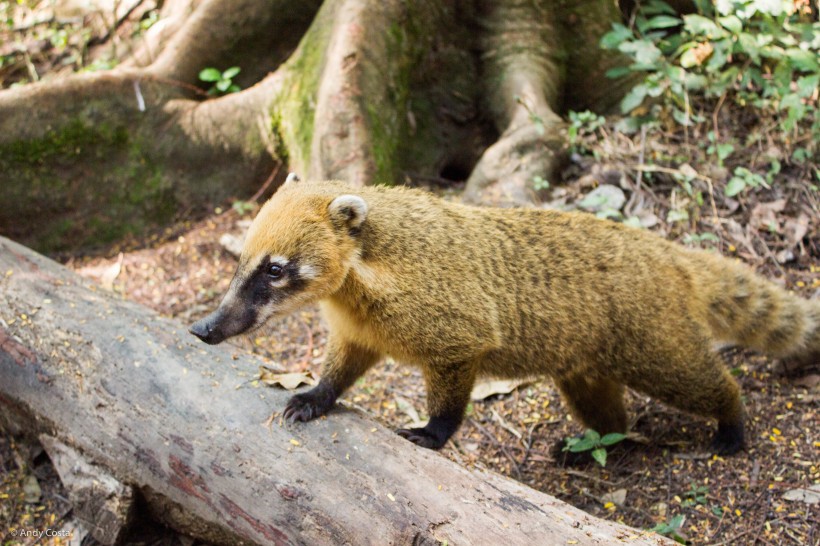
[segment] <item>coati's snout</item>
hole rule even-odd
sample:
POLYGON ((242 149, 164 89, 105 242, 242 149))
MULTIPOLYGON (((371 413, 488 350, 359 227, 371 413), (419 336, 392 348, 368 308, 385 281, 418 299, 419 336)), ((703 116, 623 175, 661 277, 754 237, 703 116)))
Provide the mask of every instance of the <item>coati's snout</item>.
POLYGON ((228 290, 216 310, 191 326, 188 331, 208 344, 217 344, 229 338, 260 327, 286 304, 288 297, 301 289, 304 281, 296 276, 298 272, 298 264, 281 257, 273 258, 265 256, 254 265, 245 262, 240 264, 228 290))
POLYGON ((208 344, 218 344, 227 339, 251 329, 257 322, 257 314, 252 307, 244 307, 233 302, 226 302, 230 292, 215 311, 190 326, 189 332, 208 344))

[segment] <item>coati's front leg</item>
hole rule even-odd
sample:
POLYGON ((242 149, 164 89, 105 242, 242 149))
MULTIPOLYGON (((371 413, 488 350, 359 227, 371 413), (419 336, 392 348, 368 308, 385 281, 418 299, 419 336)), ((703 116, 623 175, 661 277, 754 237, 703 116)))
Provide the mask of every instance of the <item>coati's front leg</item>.
POLYGON ((324 415, 331 409, 338 397, 371 367, 381 357, 378 353, 347 342, 331 339, 328 346, 328 353, 324 362, 322 376, 318 385, 306 392, 294 395, 289 401, 284 411, 284 418, 289 421, 308 421, 324 415))
POLYGON ((429 422, 422 428, 400 429, 396 432, 401 436, 422 447, 440 449, 461 425, 475 380, 476 366, 474 362, 461 362, 459 363, 441 363, 431 364, 423 369, 427 388, 429 422))

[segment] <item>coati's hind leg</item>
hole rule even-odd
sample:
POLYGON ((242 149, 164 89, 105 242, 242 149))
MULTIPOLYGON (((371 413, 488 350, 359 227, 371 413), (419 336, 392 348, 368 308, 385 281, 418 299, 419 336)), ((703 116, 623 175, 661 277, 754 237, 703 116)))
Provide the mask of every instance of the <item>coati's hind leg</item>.
POLYGON ((583 425, 603 435, 613 432, 625 433, 627 428, 627 416, 623 401, 624 388, 620 383, 603 377, 593 377, 583 374, 576 374, 569 377, 557 379, 556 383, 564 398, 573 416, 581 421, 583 425))
POLYGON ((684 411, 716 419, 718 423, 718 429, 712 441, 712 450, 719 455, 731 455, 744 448, 744 421, 745 413, 740 396, 739 386, 723 365, 718 356, 704 349, 698 349, 687 351, 685 347, 678 347, 674 354, 666 354, 666 362, 651 368, 657 370, 657 374, 650 374, 636 370, 624 381, 631 387, 669 405, 684 411))
MULTIPOLYGON (((555 381, 571 414, 585 426, 603 435, 613 432, 626 433, 627 418, 623 400, 624 387, 615 381, 604 378, 594 378, 587 374, 574 374, 555 381)), ((560 464, 572 466, 589 462, 589 454, 566 452, 566 441, 561 439, 552 446, 551 453, 554 459, 560 464)))
POLYGON ((425 427, 396 430, 399 435, 422 447, 440 449, 461 425, 475 380, 476 366, 474 362, 460 362, 458 363, 435 363, 423 368, 427 389, 429 421, 425 427))

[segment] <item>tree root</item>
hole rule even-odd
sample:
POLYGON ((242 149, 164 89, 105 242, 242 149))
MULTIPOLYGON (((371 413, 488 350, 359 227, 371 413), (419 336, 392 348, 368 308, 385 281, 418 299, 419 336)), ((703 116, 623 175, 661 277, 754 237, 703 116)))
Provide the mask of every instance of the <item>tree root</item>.
MULTIPOLYGON (((535 204, 545 181, 554 183, 564 144, 564 124, 559 115, 567 73, 589 85, 579 72, 609 20, 580 19, 558 0, 483 0, 476 5, 469 0, 329 0, 321 1, 264 0, 173 0, 166 3, 154 37, 160 45, 147 42, 125 65, 107 72, 75 75, 62 81, 40 83, 0 92, 0 167, 16 175, 0 199, 0 231, 46 251, 84 247, 163 225, 183 210, 188 214, 231 198, 247 197, 281 162, 310 178, 339 178, 360 184, 403 182, 413 177, 468 179, 465 197, 474 202, 508 205, 535 204), (236 80, 245 90, 208 101, 196 78, 203 68, 242 67, 236 80), (574 25, 577 34, 570 37, 561 29, 574 25), (53 222, 36 222, 46 214, 53 222)), ((596 71, 610 61, 599 56, 584 74, 601 75, 596 71)), ((573 89, 573 98, 602 100, 599 95, 573 89)), ((577 0, 588 5, 605 5, 608 0, 577 0)))
POLYGON ((606 70, 624 62, 620 55, 601 50, 598 46, 599 40, 618 16, 617 4, 603 0, 580 0, 570 3, 553 0, 508 0, 488 2, 484 7, 486 34, 483 42, 484 78, 491 114, 501 137, 484 152, 467 182, 465 198, 468 202, 512 206, 534 205, 546 186, 555 185, 557 172, 565 152, 565 125, 556 112, 566 106, 577 109, 614 106, 625 89, 599 85, 606 70), (571 92, 564 90, 571 85, 571 92))
POLYGON ((539 177, 547 181, 551 180, 560 164, 563 141, 563 125, 558 122, 543 128, 543 133, 550 132, 549 141, 535 124, 522 125, 505 132, 496 143, 487 149, 474 169, 467 183, 464 195, 465 202, 490 204, 502 206, 525 206, 538 202, 539 177))
POLYGON ((508 205, 523 205, 535 201, 534 177, 552 180, 559 163, 562 121, 557 114, 563 77, 562 50, 556 23, 556 13, 547 6, 533 0, 504 0, 499 2, 489 2, 485 10, 487 33, 484 42, 485 80, 494 121, 501 135, 498 141, 487 149, 468 180, 465 196, 468 201, 508 205))

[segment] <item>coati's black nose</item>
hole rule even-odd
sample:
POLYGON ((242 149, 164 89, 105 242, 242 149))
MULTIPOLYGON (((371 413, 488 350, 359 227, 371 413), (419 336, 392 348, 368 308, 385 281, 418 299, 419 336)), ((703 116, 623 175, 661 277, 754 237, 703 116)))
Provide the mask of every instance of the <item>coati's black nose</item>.
POLYGON ((212 313, 189 327, 189 332, 208 344, 217 344, 224 340, 224 337, 215 325, 215 321, 212 313))

